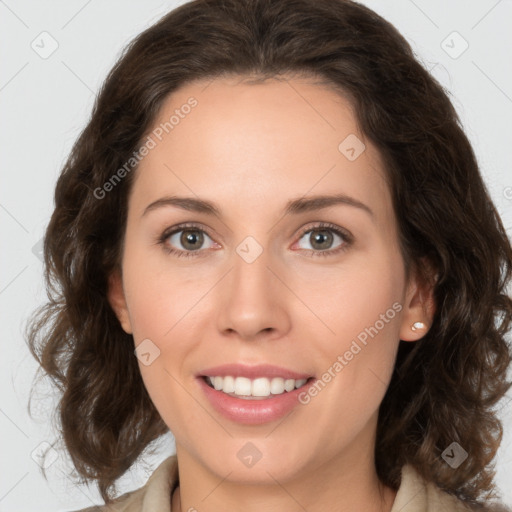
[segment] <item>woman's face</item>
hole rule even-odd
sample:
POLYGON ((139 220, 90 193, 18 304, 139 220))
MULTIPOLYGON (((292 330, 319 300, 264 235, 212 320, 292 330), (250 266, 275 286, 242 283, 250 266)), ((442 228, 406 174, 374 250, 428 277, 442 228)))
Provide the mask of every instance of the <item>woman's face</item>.
POLYGON ((168 98, 155 123, 147 151, 137 170, 130 198, 122 266, 122 284, 113 278, 109 297, 125 331, 133 333, 141 373, 151 399, 175 437, 179 460, 223 478, 241 481, 267 481, 272 474, 281 482, 335 461, 338 468, 372 464, 378 409, 388 387, 400 338, 411 341, 419 337, 409 327, 420 318, 415 281, 406 282, 404 264, 398 245, 397 224, 378 151, 359 131, 349 102, 324 86, 294 79, 250 85, 235 78, 188 84, 168 98), (205 376, 216 377, 213 389, 206 382, 205 376), (338 201, 317 198, 338 196, 338 201))

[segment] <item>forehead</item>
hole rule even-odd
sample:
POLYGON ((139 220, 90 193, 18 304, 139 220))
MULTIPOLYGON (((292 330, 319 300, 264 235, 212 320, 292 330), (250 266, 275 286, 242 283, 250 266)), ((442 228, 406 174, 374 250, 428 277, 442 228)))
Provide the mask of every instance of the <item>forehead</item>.
POLYGON ((217 203, 229 205, 234 199, 248 208, 261 209, 262 200, 268 209, 281 207, 289 197, 338 192, 356 197, 384 216, 389 209, 390 199, 383 166, 379 153, 360 131, 350 102, 329 87, 303 79, 271 80, 255 84, 244 83, 240 78, 222 78, 211 81, 199 81, 184 85, 167 98, 147 135, 156 143, 139 164, 133 189, 133 203, 138 208, 166 193, 193 195, 212 199, 217 203))

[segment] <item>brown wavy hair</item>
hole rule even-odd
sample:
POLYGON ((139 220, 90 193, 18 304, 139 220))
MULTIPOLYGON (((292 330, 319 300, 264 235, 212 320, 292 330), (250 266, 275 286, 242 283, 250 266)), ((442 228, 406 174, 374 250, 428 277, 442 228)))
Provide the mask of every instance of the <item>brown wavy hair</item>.
POLYGON ((512 317, 512 301, 505 291, 511 274, 512 248, 481 176, 473 150, 447 92, 427 71, 395 27, 364 5, 346 0, 194 0, 175 9, 133 40, 125 49, 97 95, 90 120, 75 143, 55 186, 55 208, 44 237, 45 282, 49 301, 32 314, 26 334, 30 351, 59 390, 58 429, 79 476, 96 482, 104 501, 109 504, 115 495, 115 483, 160 436, 169 431, 149 397, 140 374, 132 337, 124 332, 107 299, 108 276, 119 267, 127 214, 127 199, 136 169, 115 185, 115 190, 99 199, 95 193, 137 151, 169 94, 188 82, 232 75, 257 81, 288 76, 312 76, 349 98, 355 109, 360 130, 381 151, 399 225, 400 241, 406 269, 413 262, 432 283, 437 306, 430 330, 418 343, 401 342, 392 379, 379 411, 375 457, 378 476, 385 485, 398 489, 402 464, 409 463, 426 479, 471 505, 482 506, 482 500, 496 497, 494 458, 504 433, 496 405, 512 384, 505 379, 512 355, 506 340, 512 317), (455 440, 470 454, 457 470, 453 470, 440 455, 455 440))

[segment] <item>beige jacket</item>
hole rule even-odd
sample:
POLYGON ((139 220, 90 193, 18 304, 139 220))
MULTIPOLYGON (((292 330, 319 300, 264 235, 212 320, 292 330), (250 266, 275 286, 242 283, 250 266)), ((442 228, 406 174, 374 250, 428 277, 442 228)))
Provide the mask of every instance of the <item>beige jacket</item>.
MULTIPOLYGON (((178 472, 176 454, 164 460, 155 470, 144 486, 136 490, 124 494, 117 498, 115 502, 109 506, 91 507, 74 512, 171 512, 170 501, 171 492, 178 484, 178 472)), ((402 469, 402 479, 391 512, 466 512, 470 510, 457 498, 442 491, 433 484, 422 479, 412 466, 406 464, 402 469)), ((512 510, 499 505, 493 505, 485 510, 492 512, 512 512, 512 510)))

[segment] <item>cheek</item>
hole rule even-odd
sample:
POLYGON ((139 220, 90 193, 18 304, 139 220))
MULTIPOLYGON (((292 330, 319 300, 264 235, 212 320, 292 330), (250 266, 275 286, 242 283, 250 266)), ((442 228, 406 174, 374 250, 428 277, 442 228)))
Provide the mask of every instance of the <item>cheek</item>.
POLYGON ((197 335, 205 321, 205 301, 201 299, 212 286, 212 276, 202 276, 179 267, 170 267, 164 258, 155 258, 135 249, 123 261, 125 289, 133 332, 134 344, 137 349, 141 374, 152 400, 159 410, 172 412, 182 401, 191 400, 188 395, 182 396, 183 390, 179 383, 188 385, 192 370, 188 358, 200 344, 201 337, 197 335), (149 356, 141 357, 140 353, 149 353, 149 356))
POLYGON ((177 266, 171 267, 163 252, 154 248, 144 253, 142 249, 135 248, 124 258, 123 267, 125 289, 133 332, 136 343, 146 338, 153 338, 157 340, 163 340, 167 338, 178 323, 187 316, 204 292, 208 281, 198 275, 177 266))
MULTIPOLYGON (((399 254, 375 253, 375 257, 366 259, 362 265, 356 264, 332 281, 327 294, 313 296, 312 308, 329 328, 330 332, 324 329, 326 334, 322 338, 317 337, 317 351, 320 356, 324 371, 336 375, 335 383, 332 387, 333 393, 348 399, 346 393, 349 388, 352 396, 351 405, 357 409, 358 405, 375 398, 376 386, 385 391, 391 377, 399 341, 399 335, 403 296, 404 279, 402 261, 399 254)), ((329 380, 329 374, 324 377, 329 380)))
POLYGON ((360 432, 377 410, 387 390, 393 371, 399 340, 400 313, 403 307, 401 300, 401 274, 392 272, 393 266, 379 264, 374 266, 365 266, 364 271, 353 271, 345 278, 333 283, 327 300, 316 297, 316 306, 320 311, 319 315, 333 332, 320 337, 316 336, 316 345, 313 353, 320 371, 317 395, 304 397, 304 401, 310 400, 311 414, 322 426, 324 434, 332 440, 333 446, 340 442, 348 442, 360 432))
MULTIPOLYGON (((317 293, 312 293, 315 276, 311 278, 311 283, 307 284, 309 297, 308 304, 330 329, 332 339, 344 340, 355 337, 361 332, 378 322, 377 327, 382 328, 381 318, 383 314, 387 331, 390 325, 398 331, 398 323, 399 311, 403 306, 404 279, 401 259, 390 255, 381 255, 363 259, 341 268, 339 272, 330 271, 328 285, 317 289, 317 293)), ((321 282, 319 275, 316 282, 321 282)))

